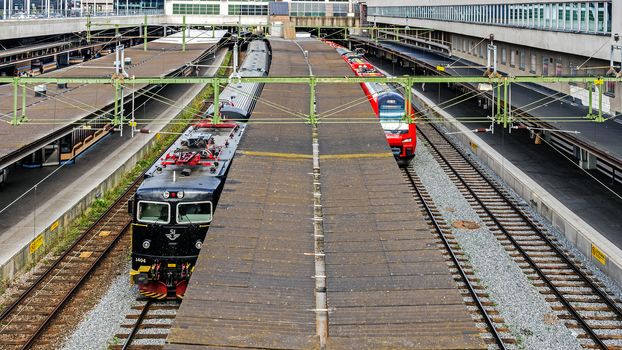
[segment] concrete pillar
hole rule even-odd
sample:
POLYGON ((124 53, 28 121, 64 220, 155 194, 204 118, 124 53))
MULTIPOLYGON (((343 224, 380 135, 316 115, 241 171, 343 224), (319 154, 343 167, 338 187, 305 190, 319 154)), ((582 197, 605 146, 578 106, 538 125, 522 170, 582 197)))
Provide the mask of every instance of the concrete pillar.
POLYGON ((574 145, 575 149, 575 154, 576 156, 578 152, 578 164, 582 169, 591 170, 595 170, 597 166, 597 157, 593 154, 588 151, 574 145))

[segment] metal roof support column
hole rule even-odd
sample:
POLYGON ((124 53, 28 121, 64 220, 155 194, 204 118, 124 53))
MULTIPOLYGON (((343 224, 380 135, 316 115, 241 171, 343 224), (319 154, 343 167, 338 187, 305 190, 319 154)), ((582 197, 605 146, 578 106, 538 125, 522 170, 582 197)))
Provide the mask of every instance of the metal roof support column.
POLYGON ((120 124, 119 111, 119 103, 120 83, 119 79, 115 79, 114 82, 115 97, 114 102, 114 109, 113 126, 115 127, 119 125, 120 124))
POLYGON ((19 121, 21 123, 27 120, 26 113, 26 102, 27 88, 25 83, 23 83, 22 86, 22 106, 21 117, 19 121))
POLYGON ((592 97, 593 91, 593 82, 589 82, 587 83, 588 93, 588 113, 586 117, 584 118, 589 119, 594 119, 593 108, 593 95, 592 97))
POLYGON ((509 127, 508 126, 509 119, 508 100, 508 93, 509 83, 508 79, 504 79, 503 83, 504 89, 503 113, 504 127, 505 128, 509 127))
POLYGON ((13 102, 13 116, 11 122, 12 125, 17 125, 19 124, 19 120, 17 117, 18 94, 18 83, 19 79, 20 78, 16 77, 13 80, 13 93, 14 97, 13 102))
POLYGON ((186 15, 182 16, 182 51, 185 51, 186 49, 186 15))
MULTIPOLYGON (((147 35, 148 30, 147 17, 146 13, 144 16, 144 27, 143 31, 144 43, 144 51, 147 51, 148 37, 148 33, 147 35)), ((165 35, 166 37, 166 34, 165 35)))
POLYGON ((220 113, 220 104, 219 100, 220 88, 220 83, 219 79, 215 79, 212 83, 214 100, 214 114, 212 118, 212 123, 215 124, 219 124, 221 120, 220 113))
POLYGON ((410 124, 414 123, 412 111, 413 113, 412 102, 412 89, 413 83, 411 78, 410 75, 407 79, 407 83, 405 84, 406 98, 406 108, 404 117, 405 121, 409 124, 410 124))
POLYGON ((497 118, 499 125, 502 121, 503 122, 505 126, 505 122, 504 119, 501 113, 501 84, 497 84, 497 103, 496 120, 497 118))
POLYGON ((595 120, 597 122, 603 123, 605 120, 603 117, 603 113, 602 108, 603 110, 603 103, 602 105, 603 99, 603 92, 604 82, 600 79, 595 82, 595 85, 597 85, 598 91, 598 115, 595 120))
POLYGON ((86 39, 88 44, 92 43, 91 42, 91 22, 90 15, 87 15, 86 24, 86 39))

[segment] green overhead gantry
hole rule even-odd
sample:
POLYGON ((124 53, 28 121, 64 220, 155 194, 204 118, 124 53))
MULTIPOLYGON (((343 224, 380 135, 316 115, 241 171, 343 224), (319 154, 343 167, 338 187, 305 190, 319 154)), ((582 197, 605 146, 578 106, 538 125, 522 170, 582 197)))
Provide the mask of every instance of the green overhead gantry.
MULTIPOLYGON (((109 84, 117 92, 124 84, 212 84, 215 93, 214 114, 215 119, 220 119, 218 96, 219 86, 231 83, 259 83, 268 84, 277 83, 308 84, 313 92, 318 84, 354 84, 366 82, 399 84, 405 88, 407 105, 411 105, 413 85, 417 83, 474 83, 489 84, 492 88, 497 90, 497 107, 494 118, 497 123, 507 127, 510 122, 508 104, 508 91, 512 83, 583 83, 589 85, 589 112, 586 118, 598 122, 605 122, 602 112, 602 96, 605 82, 622 82, 622 77, 581 77, 573 76, 569 77, 507 76, 493 76, 489 77, 475 76, 408 76, 386 77, 332 77, 312 76, 290 77, 237 77, 233 78, 223 77, 136 77, 126 78, 122 76, 112 78, 60 77, 0 77, 0 83, 13 84, 13 114, 10 124, 15 125, 27 122, 26 103, 26 86, 31 85, 64 83, 71 84, 109 84), (598 91, 598 114, 593 115, 592 92, 595 86, 598 91), (20 86, 23 88, 21 113, 18 113, 18 90, 20 86)), ((120 98, 116 92, 115 97, 115 110, 113 124, 118 125, 124 122, 124 117, 120 115, 119 102, 120 98)), ((319 122, 317 116, 312 113, 307 116, 307 122, 314 125, 319 122)), ((311 105, 315 104, 315 94, 310 94, 309 99, 311 105)), ((409 122, 413 120, 413 115, 405 115, 404 119, 409 122)))

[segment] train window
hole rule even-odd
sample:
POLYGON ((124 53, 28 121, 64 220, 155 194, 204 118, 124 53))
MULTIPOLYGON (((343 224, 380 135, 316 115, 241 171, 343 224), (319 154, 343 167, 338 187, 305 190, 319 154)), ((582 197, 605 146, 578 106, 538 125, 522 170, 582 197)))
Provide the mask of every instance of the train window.
POLYGON ((138 210, 137 217, 139 222, 167 224, 170 223, 170 205, 167 203, 160 202, 140 201, 138 204, 138 210))
POLYGON ((177 223, 181 224, 185 224, 206 223, 210 222, 212 218, 212 203, 208 201, 203 202, 179 203, 177 205, 177 223))

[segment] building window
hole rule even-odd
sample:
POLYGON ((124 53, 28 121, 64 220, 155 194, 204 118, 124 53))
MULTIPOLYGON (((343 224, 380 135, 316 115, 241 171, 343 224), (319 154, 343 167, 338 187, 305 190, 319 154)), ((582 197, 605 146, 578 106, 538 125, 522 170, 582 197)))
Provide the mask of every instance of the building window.
POLYGON ((236 4, 230 4, 228 7, 228 15, 268 15, 268 5, 250 5, 244 4, 240 5, 236 4))
POLYGON ((507 54, 506 49, 504 46, 501 50, 501 63, 502 65, 506 65, 507 61, 507 54))
POLYGON ((519 69, 524 70, 525 70, 526 64, 525 59, 526 61, 525 54, 525 50, 523 49, 520 50, 519 65, 519 69))
POLYGON ((605 89, 604 93, 612 97, 615 97, 615 89, 616 85, 617 85, 615 81, 607 81, 605 84, 605 89))
POLYGON ((220 14, 220 4, 193 4, 173 3, 173 14, 180 15, 216 15, 220 14))
POLYGON ((510 65, 511 67, 515 67, 516 63, 516 57, 517 51, 513 50, 511 50, 510 53, 510 65))
MULTIPOLYGON (((605 35, 611 33, 612 1, 606 1, 546 2, 523 4, 470 5, 409 6, 372 6, 368 8, 368 16, 378 16, 472 23, 487 25, 495 25, 527 28, 552 31, 577 31, 583 33, 605 35)), ((306 8, 332 3, 322 0, 291 0, 292 12, 306 15, 323 11, 306 8)))
POLYGON ((535 53, 531 53, 530 68, 530 73, 536 74, 536 62, 537 57, 535 53))
POLYGON ((545 56, 543 56, 542 61, 542 76, 548 76, 549 74, 549 58, 545 56))
POLYGON ((562 58, 560 57, 559 56, 556 60, 556 66, 555 75, 557 76, 561 76, 563 75, 563 71, 562 58))

